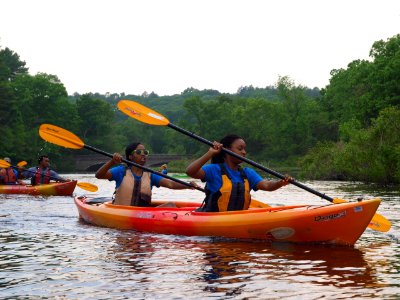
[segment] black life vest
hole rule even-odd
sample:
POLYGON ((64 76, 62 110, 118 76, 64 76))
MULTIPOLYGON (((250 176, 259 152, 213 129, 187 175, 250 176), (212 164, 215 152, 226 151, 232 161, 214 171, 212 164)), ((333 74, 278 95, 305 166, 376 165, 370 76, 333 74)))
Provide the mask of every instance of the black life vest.
POLYGON ((219 191, 212 193, 208 190, 206 185, 206 197, 204 201, 204 205, 198 210, 205 212, 221 212, 225 211, 246 210, 248 209, 251 201, 250 189, 250 185, 248 180, 243 170, 239 166, 239 171, 243 182, 237 183, 232 183, 232 180, 224 165, 220 163, 222 181, 222 185, 219 191))

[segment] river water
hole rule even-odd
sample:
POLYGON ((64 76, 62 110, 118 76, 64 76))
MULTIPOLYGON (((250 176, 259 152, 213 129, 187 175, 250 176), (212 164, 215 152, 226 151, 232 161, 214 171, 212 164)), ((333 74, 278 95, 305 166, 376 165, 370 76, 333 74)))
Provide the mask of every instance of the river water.
MULTIPOLYGON (((329 196, 353 200, 359 197, 369 198, 380 197, 383 202, 377 211, 392 222, 392 228, 387 234, 367 229, 354 247, 284 244, 267 244, 263 242, 246 242, 218 238, 174 236, 126 231, 97 227, 80 222, 72 197, 38 197, 19 195, 0 195, 0 299, 283 299, 400 299, 400 196, 399 189, 377 189, 355 183, 311 181, 302 183, 329 196)), ((272 205, 315 204, 326 204, 327 202, 294 186, 287 186, 275 192, 259 191, 253 194, 257 199, 272 205)), ((162 188, 154 188, 153 193, 155 199, 189 200, 203 201, 203 194, 198 191, 184 190, 174 191, 162 188)), ((114 183, 95 179, 92 175, 64 174, 65 177, 99 185, 98 196, 112 196, 114 183)), ((75 195, 93 194, 76 187, 75 195)))

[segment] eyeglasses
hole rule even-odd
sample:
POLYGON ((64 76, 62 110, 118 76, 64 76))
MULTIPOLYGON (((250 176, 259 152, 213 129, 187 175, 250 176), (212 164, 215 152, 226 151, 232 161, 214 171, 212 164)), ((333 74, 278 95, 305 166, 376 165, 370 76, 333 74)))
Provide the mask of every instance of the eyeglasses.
POLYGON ((143 155, 148 156, 149 154, 149 150, 141 149, 138 149, 134 150, 131 154, 143 155))

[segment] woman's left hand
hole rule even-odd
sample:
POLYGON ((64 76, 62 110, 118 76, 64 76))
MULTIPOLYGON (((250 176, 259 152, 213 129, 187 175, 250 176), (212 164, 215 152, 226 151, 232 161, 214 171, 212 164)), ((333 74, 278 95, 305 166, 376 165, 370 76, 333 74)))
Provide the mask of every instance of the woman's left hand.
POLYGON ((294 180, 291 176, 287 175, 285 175, 285 178, 281 180, 282 187, 283 186, 285 186, 289 184, 291 180, 292 181, 294 180))
POLYGON ((191 189, 200 188, 201 188, 195 181, 191 181, 189 182, 192 187, 191 188, 191 189))

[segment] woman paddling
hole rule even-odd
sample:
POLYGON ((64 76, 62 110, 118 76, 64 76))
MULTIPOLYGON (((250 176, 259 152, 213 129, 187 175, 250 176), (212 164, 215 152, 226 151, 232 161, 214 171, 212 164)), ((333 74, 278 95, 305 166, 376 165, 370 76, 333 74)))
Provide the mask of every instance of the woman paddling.
POLYGON ((292 177, 286 176, 283 180, 273 181, 264 179, 254 170, 246 167, 241 169, 240 165, 243 161, 222 151, 223 147, 241 156, 246 157, 246 143, 242 138, 236 135, 227 135, 220 142, 214 142, 212 147, 201 157, 196 160, 189 165, 186 170, 187 175, 193 178, 200 179, 206 182, 206 195, 205 202, 201 210, 205 212, 216 212, 248 209, 251 201, 250 190, 257 190, 274 191, 288 184, 292 177), (210 159, 212 164, 205 165, 210 159))
MULTIPOLYGON (((137 206, 144 207, 151 206, 151 199, 152 193, 151 191, 153 186, 160 187, 160 186, 172 189, 190 189, 190 187, 168 179, 156 174, 144 171, 140 168, 131 165, 127 166, 123 165, 112 167, 122 162, 122 156, 118 153, 114 153, 113 158, 102 166, 96 173, 96 178, 101 179, 106 179, 116 182, 116 190, 114 204, 119 205, 137 206)), ((146 162, 149 151, 145 149, 144 145, 140 143, 132 143, 126 147, 125 151, 126 159, 135 163, 143 166, 146 162)), ((192 186, 197 187, 197 183, 191 182, 192 186)))
MULTIPOLYGON (((16 185, 21 184, 19 185, 24 185, 23 180, 19 179, 19 175, 21 171, 19 169, 17 170, 13 168, 11 166, 7 168, 0 168, 0 184, 3 185, 16 185)), ((11 160, 9 157, 5 157, 3 160, 11 165, 11 160)))

